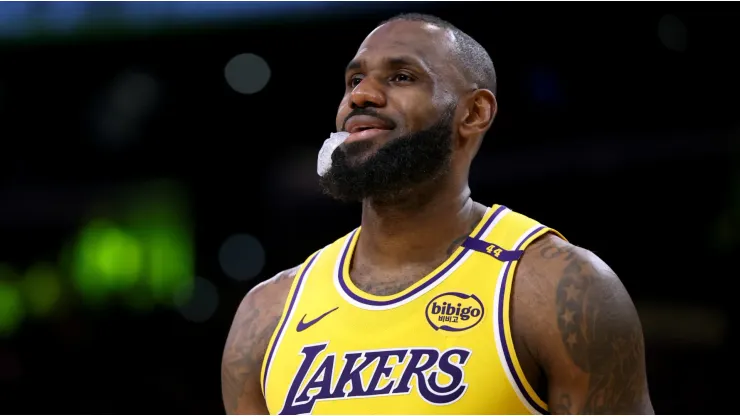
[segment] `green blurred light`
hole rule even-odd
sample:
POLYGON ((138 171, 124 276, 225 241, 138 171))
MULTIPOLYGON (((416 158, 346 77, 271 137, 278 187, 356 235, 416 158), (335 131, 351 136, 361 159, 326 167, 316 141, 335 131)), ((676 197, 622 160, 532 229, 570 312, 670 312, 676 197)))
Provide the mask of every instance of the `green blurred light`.
POLYGON ((19 325, 23 319, 25 314, 20 290, 14 285, 7 282, 0 282, 0 335, 5 336, 12 334, 19 325))
POLYGON ((169 229, 148 230, 146 241, 149 257, 147 280, 152 296, 159 302, 171 303, 173 296, 193 284, 194 274, 192 256, 190 249, 191 245, 187 233, 182 230, 173 227, 169 229))
POLYGON ((194 280, 194 266, 193 245, 188 216, 188 207, 184 189, 177 183, 167 180, 156 180, 139 187, 138 194, 130 196, 127 214, 128 221, 144 246, 146 254, 146 263, 144 277, 149 294, 154 302, 172 305, 175 294, 188 292, 192 288, 194 280))
POLYGON ((181 186, 169 181, 153 181, 136 188, 122 197, 122 203, 116 207, 121 215, 117 224, 99 219, 92 222, 82 232, 73 254, 72 268, 78 288, 88 300, 101 300, 113 293, 120 295, 132 309, 145 310, 156 304, 172 304, 174 295, 192 290, 194 275, 193 243, 187 213, 187 205, 181 186))
POLYGON ((106 221, 98 220, 93 222, 82 232, 75 251, 75 259, 73 268, 75 281, 85 297, 91 300, 99 300, 112 292, 128 288, 135 284, 141 274, 143 265, 143 249, 135 237, 106 221))
POLYGON ((49 315, 60 299, 61 289, 59 277, 54 267, 48 264, 37 264, 27 271, 25 276, 21 283, 21 288, 25 298, 27 308, 31 314, 37 317, 43 317, 49 315))
POLYGON ((113 283, 119 287, 128 287, 135 283, 142 269, 142 249, 137 239, 118 229, 112 228, 107 230, 100 237, 100 242, 98 248, 98 255, 97 259, 99 268, 106 276, 110 276, 113 283))

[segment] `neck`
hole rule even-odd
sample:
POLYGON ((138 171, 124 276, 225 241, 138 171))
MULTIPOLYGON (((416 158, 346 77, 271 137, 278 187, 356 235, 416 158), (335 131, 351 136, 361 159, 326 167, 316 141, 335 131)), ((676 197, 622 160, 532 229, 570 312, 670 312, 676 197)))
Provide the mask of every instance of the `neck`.
POLYGON ((438 260, 442 253, 446 253, 451 244, 462 236, 467 235, 480 219, 485 211, 485 207, 471 200, 469 186, 465 183, 459 186, 445 186, 438 183, 434 190, 423 196, 415 195, 395 203, 363 201, 362 228, 356 251, 363 259, 380 268, 395 267, 411 263, 421 263, 438 260))

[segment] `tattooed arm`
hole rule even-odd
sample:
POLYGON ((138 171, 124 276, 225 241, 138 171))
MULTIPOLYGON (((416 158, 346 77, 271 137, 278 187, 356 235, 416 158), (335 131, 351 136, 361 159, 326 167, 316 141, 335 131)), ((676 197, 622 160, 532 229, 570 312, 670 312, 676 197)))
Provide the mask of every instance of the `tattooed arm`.
POLYGON ((262 364, 269 341, 279 321, 289 290, 298 268, 297 267, 281 273, 253 288, 245 297, 238 308, 229 333, 223 355, 221 371, 222 395, 227 414, 269 414, 261 389, 260 376, 262 364))
POLYGON ((540 381, 539 386, 546 386, 546 396, 551 414, 653 414, 646 377, 643 334, 637 313, 629 296, 619 279, 607 265, 591 252, 574 246, 553 235, 547 235, 529 247, 521 261, 515 281, 512 320, 517 355, 523 356, 523 367, 528 378, 540 381))

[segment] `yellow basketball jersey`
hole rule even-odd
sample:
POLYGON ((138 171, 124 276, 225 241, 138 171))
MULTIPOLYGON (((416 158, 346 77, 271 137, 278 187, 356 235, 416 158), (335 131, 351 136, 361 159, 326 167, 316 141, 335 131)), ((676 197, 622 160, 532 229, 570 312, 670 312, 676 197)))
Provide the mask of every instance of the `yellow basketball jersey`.
POLYGON ((514 350, 509 320, 510 298, 515 267, 526 246, 546 232, 557 232, 503 206, 493 205, 463 244, 437 269, 404 291, 393 296, 375 296, 359 290, 349 278, 349 266, 361 228, 313 254, 300 269, 289 292, 283 314, 268 346, 261 374, 263 392, 270 414, 502 414, 547 413, 547 405, 525 380, 514 350))

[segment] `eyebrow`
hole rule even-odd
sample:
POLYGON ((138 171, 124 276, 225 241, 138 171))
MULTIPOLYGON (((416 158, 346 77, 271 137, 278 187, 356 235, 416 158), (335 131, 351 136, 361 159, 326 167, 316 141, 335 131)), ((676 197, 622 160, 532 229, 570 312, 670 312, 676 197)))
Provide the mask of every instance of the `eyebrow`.
MULTIPOLYGON (((420 63, 418 59, 407 56, 396 56, 394 57, 388 57, 383 59, 384 64, 390 67, 395 68, 409 66, 420 68, 428 71, 427 67, 420 63)), ((363 60, 352 60, 347 66, 345 72, 357 70, 362 68, 363 60)))

